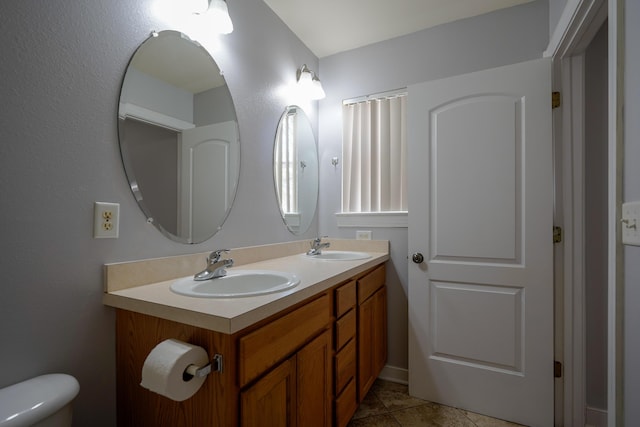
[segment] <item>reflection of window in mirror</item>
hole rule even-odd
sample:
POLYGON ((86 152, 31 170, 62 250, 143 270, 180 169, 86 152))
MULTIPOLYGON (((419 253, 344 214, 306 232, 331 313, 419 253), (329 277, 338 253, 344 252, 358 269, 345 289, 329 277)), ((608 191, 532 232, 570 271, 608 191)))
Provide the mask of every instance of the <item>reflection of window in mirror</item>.
POLYGON ((311 124, 305 112, 297 106, 287 106, 280 119, 277 128, 274 144, 273 173, 278 206, 284 223, 289 231, 297 235, 306 232, 309 228, 313 220, 317 206, 318 186, 318 161, 317 148, 311 124))
POLYGON ((296 123, 297 109, 290 109, 283 118, 281 131, 276 145, 275 154, 275 165, 276 184, 280 200, 280 206, 284 215, 298 213, 298 175, 296 169, 298 166, 298 157, 296 139, 296 123))

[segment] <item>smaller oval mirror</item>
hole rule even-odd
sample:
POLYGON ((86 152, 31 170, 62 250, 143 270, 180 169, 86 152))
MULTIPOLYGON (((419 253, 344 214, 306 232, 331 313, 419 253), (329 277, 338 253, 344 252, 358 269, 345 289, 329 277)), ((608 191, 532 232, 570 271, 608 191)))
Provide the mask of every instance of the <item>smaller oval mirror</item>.
POLYGON ((287 106, 281 117, 277 129, 274 147, 274 180, 278 202, 283 220, 289 231, 296 235, 302 234, 309 229, 316 211, 318 194, 318 157, 316 143, 310 121, 302 109, 297 106, 287 106))
POLYGON ((172 240, 184 243, 200 243, 214 235, 226 219, 235 196, 239 174, 240 155, 238 123, 232 98, 222 73, 209 53, 199 44, 178 31, 164 31, 154 34, 139 47, 130 62, 124 78, 120 99, 118 123, 121 153, 125 171, 135 198, 150 223, 172 240))

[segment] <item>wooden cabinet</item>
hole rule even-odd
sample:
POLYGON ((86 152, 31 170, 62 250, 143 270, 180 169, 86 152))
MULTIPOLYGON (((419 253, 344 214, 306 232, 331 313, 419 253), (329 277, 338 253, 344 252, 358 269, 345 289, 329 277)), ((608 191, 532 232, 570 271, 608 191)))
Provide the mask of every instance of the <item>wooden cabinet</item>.
POLYGON ((329 293, 323 295, 239 338, 239 379, 242 389, 241 410, 241 425, 296 426, 314 426, 323 427, 331 425, 332 394, 331 389, 332 368, 331 321, 331 306, 329 293), (263 375, 265 375, 254 383, 253 381, 263 375))
POLYGON ((358 329, 358 400, 362 401, 385 365, 387 355, 386 314, 386 289, 382 287, 366 300, 358 306, 358 316, 359 320, 358 329))
POLYGON ((328 329, 294 355, 277 366, 256 382, 241 392, 241 425, 251 427, 256 426, 330 426, 331 401, 330 382, 331 335, 328 329))
POLYGON ((334 424, 338 427, 346 426, 378 376, 386 363, 387 351, 387 320, 385 274, 385 266, 381 265, 336 288, 334 292, 335 304, 334 355, 334 424))
POLYGON ((216 332, 121 309, 117 310, 116 342, 117 362, 117 404, 119 426, 300 426, 311 427, 346 426, 366 393, 384 365, 386 358, 386 293, 384 285, 384 264, 232 335, 216 332), (204 347, 209 355, 221 354, 225 360, 223 372, 212 372, 196 395, 182 402, 176 402, 140 387, 142 366, 147 355, 158 343, 170 337, 204 347))
POLYGON ((296 425, 296 392, 296 357, 292 357, 279 365, 246 390, 241 392, 241 425, 248 427, 257 427, 264 424, 264 420, 268 420, 272 426, 281 426, 296 425))
POLYGON ((334 330, 334 349, 335 353, 334 360, 334 424, 338 427, 346 426, 358 407, 356 392, 357 354, 356 332, 357 312, 356 307, 357 301, 356 280, 351 280, 336 288, 334 292, 334 309, 336 320, 334 330))

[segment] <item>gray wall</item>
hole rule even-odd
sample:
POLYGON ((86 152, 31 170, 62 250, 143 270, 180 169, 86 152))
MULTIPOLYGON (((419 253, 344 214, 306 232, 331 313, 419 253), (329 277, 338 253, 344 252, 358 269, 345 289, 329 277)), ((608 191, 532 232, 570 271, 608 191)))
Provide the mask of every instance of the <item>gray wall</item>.
POLYGON ((549 4, 549 37, 551 37, 559 21, 561 15, 567 3, 567 0, 548 0, 549 4))
POLYGON ((585 251, 586 354, 586 405, 606 411, 607 403, 607 289, 608 274, 607 270, 608 198, 608 125, 608 87, 607 34, 608 28, 605 23, 585 52, 585 168, 585 251))
MULTIPOLYGON (((288 102, 282 89, 295 83, 295 70, 304 63, 317 70, 317 60, 261 0, 233 0, 228 3, 236 31, 222 39, 213 56, 224 72, 236 105, 240 129, 242 162, 238 192, 230 217, 217 235, 203 244, 188 246, 171 242, 146 222, 130 193, 121 163, 117 135, 117 105, 123 74, 134 50, 154 30, 170 29, 172 25, 152 15, 154 0, 63 0, 46 2, 33 0, 7 0, 0 2, 0 96, 2 100, 0 158, 0 343, 0 387, 40 374, 61 371, 77 376, 82 388, 75 404, 76 426, 115 426, 115 350, 113 309, 102 305, 102 265, 106 263, 292 240, 280 217, 272 181, 272 146, 278 119, 288 102), (120 239, 92 239, 93 201, 107 201, 121 203, 120 239)), ((317 111, 307 111, 316 127, 317 111)), ((317 235, 317 223, 304 238, 317 235)))
MULTIPOLYGON (((320 176, 319 226, 321 234, 351 238, 355 238, 355 231, 366 227, 338 228, 334 214, 341 209, 341 178, 341 168, 331 166, 331 157, 341 157, 342 125, 341 100, 403 87, 412 84, 528 60, 541 57, 548 43, 548 9, 546 0, 539 1, 443 25, 405 36, 320 59, 320 75, 327 97, 321 101, 319 122, 320 176)), ((389 239, 391 243, 391 261, 388 265, 389 331, 389 365, 406 370, 408 364, 407 333, 408 238, 406 228, 374 228, 373 239, 389 239)))
POLYGON ((236 120, 235 115, 231 113, 234 111, 233 101, 226 85, 195 94, 193 97, 194 113, 194 125, 201 126, 236 120))
MULTIPOLYGON (((640 200, 640 135, 640 87, 640 27, 637 22, 640 15, 640 2, 636 0, 623 0, 626 14, 625 25, 625 63, 624 68, 625 78, 624 109, 625 107, 623 197, 623 201, 636 201, 640 200)), ((637 328, 640 323, 640 246, 625 246, 624 253, 625 312, 624 361, 624 374, 625 426, 639 426, 640 424, 640 355, 640 335, 637 328)))

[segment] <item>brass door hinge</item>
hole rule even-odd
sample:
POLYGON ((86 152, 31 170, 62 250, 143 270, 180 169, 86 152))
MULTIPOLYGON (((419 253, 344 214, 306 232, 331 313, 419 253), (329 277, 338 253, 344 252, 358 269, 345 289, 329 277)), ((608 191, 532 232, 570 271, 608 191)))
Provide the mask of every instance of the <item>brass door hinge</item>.
POLYGON ((558 226, 554 226, 553 229, 553 243, 558 243, 562 242, 563 235, 562 230, 562 228, 558 226))
POLYGON ((555 91, 553 92, 552 93, 552 109, 554 109, 560 107, 561 103, 561 99, 560 92, 555 91))
POLYGON ((558 361, 554 361, 554 378, 561 378, 562 376, 562 363, 558 361))

